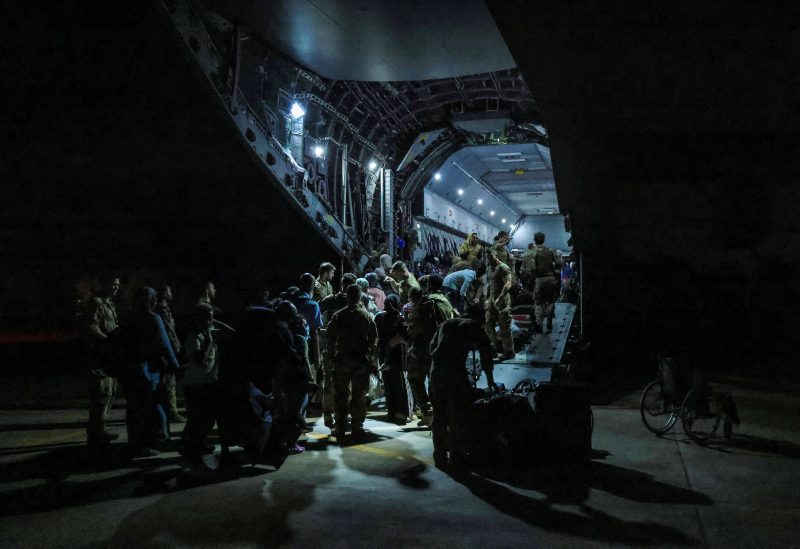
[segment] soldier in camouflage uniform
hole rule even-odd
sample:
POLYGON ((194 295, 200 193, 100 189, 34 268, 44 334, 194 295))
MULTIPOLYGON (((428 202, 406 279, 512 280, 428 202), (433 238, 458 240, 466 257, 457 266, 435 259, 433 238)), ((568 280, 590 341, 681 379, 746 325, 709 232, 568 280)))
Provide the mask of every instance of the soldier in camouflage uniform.
POLYGON ((493 248, 488 253, 489 267, 488 271, 489 295, 486 302, 485 323, 486 334, 490 341, 495 341, 495 325, 499 325, 500 336, 503 352, 503 359, 513 358, 514 354, 513 341, 511 331, 511 300, 510 291, 513 282, 511 270, 507 265, 500 261, 493 248))
POLYGON ((409 290, 414 287, 419 288, 420 286, 414 274, 409 271, 406 265, 403 261, 396 261, 393 265, 389 273, 390 277, 387 277, 384 282, 388 282, 391 286, 393 291, 399 295, 402 304, 409 303, 409 290))
POLYGON ((428 279, 428 295, 424 297, 420 289, 412 288, 410 292, 413 307, 409 316, 409 326, 408 331, 411 344, 408 355, 408 379, 420 417, 419 425, 430 425, 432 421, 429 395, 425 387, 425 381, 429 378, 431 366, 430 344, 436 332, 438 325, 454 316, 452 307, 446 297, 441 293, 442 279, 439 275, 430 275, 428 279))
POLYGON ((521 271, 521 277, 526 286, 533 291, 534 303, 534 308, 536 323, 541 330, 552 331, 552 325, 554 314, 554 303, 558 297, 561 260, 554 250, 544 245, 545 233, 537 232, 534 236, 535 246, 524 255, 521 271), (546 328, 544 322, 546 316, 546 328))
POLYGON ((365 397, 369 384, 369 376, 372 366, 371 355, 374 349, 377 337, 377 330, 375 324, 361 302, 361 291, 357 285, 352 285, 346 290, 347 306, 335 313, 328 324, 327 333, 327 349, 333 364, 333 378, 335 390, 335 408, 336 422, 333 433, 338 439, 345 436, 349 409, 352 422, 351 434, 355 437, 359 437, 365 434, 363 426, 366 416, 367 408, 365 397))
MULTIPOLYGON (((314 403, 323 405, 324 422, 329 428, 333 426, 333 386, 331 369, 327 355, 325 338, 326 334, 325 328, 318 329, 316 341, 310 348, 310 359, 314 368, 316 381, 320 390, 314 397, 314 403)), ((318 275, 314 285, 312 297, 320 306, 324 323, 330 316, 322 304, 327 297, 329 305, 334 293, 331 281, 335 274, 336 268, 331 262, 324 262, 319 266, 318 275)), ((331 313, 342 307, 337 307, 331 313)))
POLYGON ((328 262, 325 262, 320 265, 318 276, 315 283, 313 291, 313 298, 317 303, 321 303, 323 299, 334 294, 331 282, 334 276, 336 270, 334 265, 328 262))
POLYGON ((505 231, 500 231, 491 249, 494 251, 498 259, 507 266, 508 266, 512 276, 512 281, 516 275, 515 266, 516 259, 510 252, 508 245, 510 241, 509 234, 505 231))
POLYGON ((117 390, 117 381, 107 373, 106 368, 114 368, 109 362, 111 358, 109 336, 118 328, 119 322, 114 299, 119 292, 120 282, 118 276, 101 277, 101 290, 99 295, 92 298, 88 304, 86 334, 87 332, 90 368, 89 391, 89 419, 87 425, 87 442, 90 447, 103 448, 111 441, 119 437, 105 430, 105 424, 117 390))

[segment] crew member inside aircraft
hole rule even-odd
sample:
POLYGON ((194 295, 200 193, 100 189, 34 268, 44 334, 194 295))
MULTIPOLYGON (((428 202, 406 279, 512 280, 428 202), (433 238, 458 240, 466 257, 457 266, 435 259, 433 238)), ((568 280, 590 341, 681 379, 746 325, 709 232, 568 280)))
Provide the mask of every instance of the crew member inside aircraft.
POLYGON ((485 324, 486 336, 494 341, 495 326, 499 326, 500 338, 502 346, 502 359, 509 359, 514 357, 513 341, 511 331, 511 299, 510 292, 513 282, 513 278, 510 268, 499 259, 493 248, 487 254, 489 265, 488 273, 489 293, 486 303, 485 324))
POLYGON ((555 302, 558 298, 559 292, 559 277, 562 261, 558 254, 552 249, 544 245, 546 235, 542 232, 537 232, 534 236, 535 246, 524 255, 521 271, 521 277, 528 287, 532 290, 534 299, 534 308, 536 323, 540 330, 550 332, 552 328, 555 306, 555 302))
POLYGON ((414 287, 419 288, 420 286, 415 276, 408 269, 406 265, 403 261, 397 261, 392 266, 389 276, 384 280, 391 285, 393 291, 399 295, 402 303, 404 304, 409 302, 409 290, 414 287))
POLYGON ((461 245, 459 249, 459 255, 467 254, 466 260, 472 261, 481 259, 483 256, 483 246, 479 241, 477 233, 472 232, 461 245))
POLYGON ((509 247, 510 237, 507 231, 503 230, 499 232, 491 249, 494 251, 499 261, 508 266, 513 278, 515 274, 515 259, 511 252, 509 247))

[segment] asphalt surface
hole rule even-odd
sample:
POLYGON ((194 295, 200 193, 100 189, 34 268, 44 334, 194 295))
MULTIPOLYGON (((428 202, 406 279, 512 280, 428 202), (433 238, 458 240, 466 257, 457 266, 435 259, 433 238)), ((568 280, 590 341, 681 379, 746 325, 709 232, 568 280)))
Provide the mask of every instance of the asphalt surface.
POLYGON ((757 390, 736 384, 724 386, 736 399, 743 420, 731 440, 715 439, 703 447, 685 437, 679 425, 662 439, 645 431, 638 414, 636 393, 630 393, 610 406, 594 407, 593 461, 584 469, 545 464, 523 467, 501 463, 452 476, 432 466, 430 432, 412 424, 401 427, 379 421, 381 413, 372 411, 366 425, 375 435, 371 442, 342 445, 319 422, 304 442, 306 453, 289 457, 276 472, 264 466, 225 470, 197 480, 182 471, 176 451, 166 451, 154 459, 124 460, 123 408, 113 410, 111 429, 121 434, 112 458, 104 463, 95 462, 84 446, 83 409, 33 410, 20 408, 0 412, 0 547, 112 547, 135 546, 214 547, 562 547, 651 546, 788 547, 800 545, 800 416, 796 394, 788 388, 757 390))

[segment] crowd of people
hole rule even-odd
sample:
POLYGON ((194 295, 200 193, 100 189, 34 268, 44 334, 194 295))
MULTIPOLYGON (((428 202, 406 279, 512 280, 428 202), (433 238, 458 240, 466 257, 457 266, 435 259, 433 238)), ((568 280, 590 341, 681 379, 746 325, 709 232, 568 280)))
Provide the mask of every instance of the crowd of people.
POLYGON ((467 238, 446 275, 415 273, 402 261, 396 261, 385 252, 369 259, 366 273, 342 273, 338 292, 333 288, 337 270, 332 263, 321 263, 316 274, 304 273, 275 300, 264 289, 255 293, 233 327, 220 320, 214 281, 203 282, 190 315, 179 329, 171 309, 172 289, 169 285, 136 288, 130 310, 119 314, 116 301, 121 279, 116 275, 102 277, 98 293, 88 301, 84 319, 91 379, 87 442, 94 449, 102 451, 118 436, 105 428, 108 413, 121 385, 125 397, 128 446, 133 456, 154 456, 171 437, 174 424, 185 423, 180 437, 181 453, 193 466, 202 466, 203 457, 216 451, 209 437, 217 425, 222 459, 231 459, 230 447, 241 446, 250 462, 268 461, 305 451, 299 440, 312 427, 306 423, 307 407, 319 407, 324 424, 338 440, 364 440, 370 382, 382 384, 387 421, 403 425, 413 420, 432 429, 436 466, 448 466, 463 458, 472 390, 465 365, 468 353, 476 349, 490 390, 497 389, 492 376, 494 361, 515 356, 511 328, 511 289, 522 286, 533 292, 537 326, 544 332, 552 328, 553 308, 560 286, 561 257, 546 245, 540 232, 519 266, 508 248, 509 234, 500 231, 493 245, 483 246, 474 234, 467 238), (180 387, 187 417, 179 412, 177 395, 180 387))

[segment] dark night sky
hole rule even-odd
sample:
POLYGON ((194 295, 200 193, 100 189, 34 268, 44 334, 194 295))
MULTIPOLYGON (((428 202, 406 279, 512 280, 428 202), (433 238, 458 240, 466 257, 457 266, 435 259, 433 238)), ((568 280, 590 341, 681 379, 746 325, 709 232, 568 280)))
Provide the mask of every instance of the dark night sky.
POLYGON ((573 211, 577 238, 584 249, 587 307, 595 342, 608 348, 606 367, 613 369, 620 360, 641 360, 634 355, 660 339, 669 340, 710 368, 766 373, 780 369, 796 377, 798 305, 800 294, 800 13, 795 3, 778 2, 756 7, 746 2, 660 3, 527 3, 489 0, 489 7, 544 115, 550 133, 554 168, 562 210, 573 211))
POLYGON ((65 296, 75 277, 107 268, 153 272, 152 282, 162 273, 188 283, 194 277, 209 276, 238 285, 256 279, 286 283, 335 255, 310 227, 306 226, 267 180, 227 122, 224 110, 191 60, 175 30, 155 1, 134 4, 65 2, 40 4, 31 10, 27 4, 10 18, 13 32, 3 59, 10 119, 2 125, 12 133, 4 149, 3 254, 3 303, 6 320, 22 309, 28 313, 65 296))
MULTIPOLYGON (((715 363, 793 369, 796 362, 800 264, 799 190, 800 52, 797 11, 788 2, 757 10, 745 3, 710 3, 702 7, 633 4, 611 8, 588 3, 579 9, 564 3, 487 2, 551 130, 554 166, 563 209, 573 210, 586 261, 587 318, 596 343, 608 349, 609 367, 638 360, 656 336, 668 332, 715 363)), ((245 150, 157 3, 19 3, 4 20, 10 27, 3 52, 5 145, 3 149, 2 304, 6 322, 14 314, 51 308, 78 275, 109 265, 126 269, 164 269, 185 275, 209 275, 229 281, 249 276, 288 279, 332 255, 319 238, 290 212, 245 150)))

